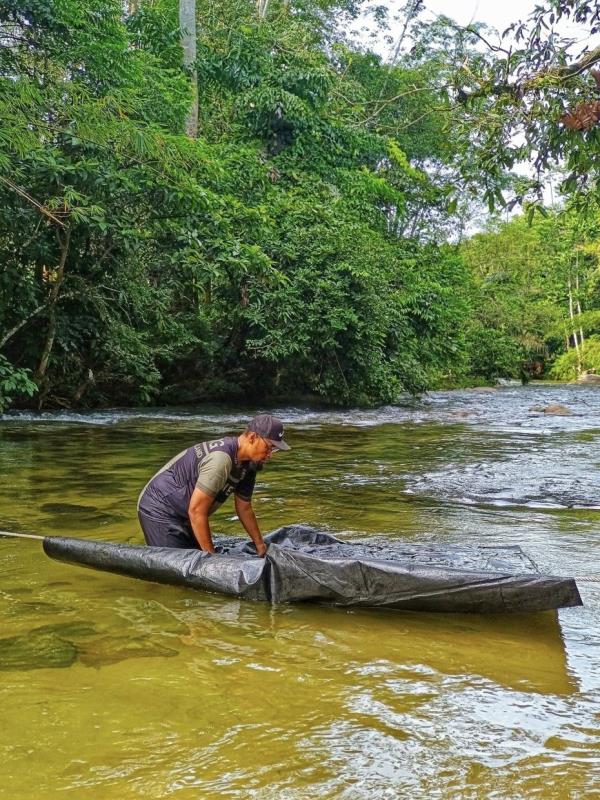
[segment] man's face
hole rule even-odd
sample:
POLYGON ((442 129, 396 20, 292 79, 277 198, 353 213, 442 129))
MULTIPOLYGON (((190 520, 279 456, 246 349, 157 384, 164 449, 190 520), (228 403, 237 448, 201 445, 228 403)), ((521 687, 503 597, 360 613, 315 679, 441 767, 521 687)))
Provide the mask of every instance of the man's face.
POLYGON ((272 456, 276 449, 270 442, 257 434, 253 432, 249 434, 249 439, 247 451, 252 468, 258 470, 262 469, 264 465, 272 456))

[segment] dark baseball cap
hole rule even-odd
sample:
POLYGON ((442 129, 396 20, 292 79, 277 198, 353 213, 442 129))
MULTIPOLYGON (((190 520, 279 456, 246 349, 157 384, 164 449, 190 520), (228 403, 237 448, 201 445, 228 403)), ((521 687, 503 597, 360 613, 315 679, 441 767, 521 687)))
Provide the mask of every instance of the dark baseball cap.
POLYGON ((247 431, 255 433, 267 440, 276 448, 280 450, 289 450, 292 448, 283 440, 284 430, 283 424, 281 420, 269 414, 261 414, 251 419, 247 426, 247 431))

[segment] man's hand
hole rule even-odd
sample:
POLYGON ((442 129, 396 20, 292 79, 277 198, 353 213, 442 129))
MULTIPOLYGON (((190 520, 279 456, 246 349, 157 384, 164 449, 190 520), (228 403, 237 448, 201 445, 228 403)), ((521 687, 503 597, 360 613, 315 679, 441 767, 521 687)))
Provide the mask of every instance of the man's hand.
POLYGON ((264 557, 267 551, 267 547, 263 539, 250 501, 244 499, 236 495, 235 498, 235 506, 236 512, 244 528, 253 541, 259 557, 264 557))
POLYGON ((262 541, 256 544, 255 545, 257 551, 257 555, 262 558, 264 558, 267 552, 267 546, 263 539, 262 541))

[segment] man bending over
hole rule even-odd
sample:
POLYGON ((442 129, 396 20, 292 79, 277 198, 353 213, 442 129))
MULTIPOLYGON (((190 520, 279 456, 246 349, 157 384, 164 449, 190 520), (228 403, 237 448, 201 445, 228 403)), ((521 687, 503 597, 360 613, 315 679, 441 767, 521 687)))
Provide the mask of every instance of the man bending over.
POLYGON ((145 486, 138 501, 138 516, 147 544, 152 546, 182 548, 198 548, 211 553, 215 553, 208 517, 234 492, 235 498, 235 510, 243 526, 253 541, 259 556, 265 556, 266 549, 251 502, 256 474, 277 450, 291 449, 283 439, 283 423, 267 413, 252 418, 242 435, 227 437, 194 445, 171 459, 145 486))

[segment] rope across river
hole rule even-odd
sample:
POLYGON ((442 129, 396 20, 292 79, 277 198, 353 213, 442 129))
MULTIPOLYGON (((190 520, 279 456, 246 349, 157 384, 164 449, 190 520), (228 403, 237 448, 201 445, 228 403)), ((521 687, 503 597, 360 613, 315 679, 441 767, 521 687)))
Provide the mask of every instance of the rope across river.
POLYGON ((43 541, 46 537, 34 534, 20 533, 5 531, 0 531, 0 536, 3 536, 15 538, 32 539, 36 540, 43 541))

